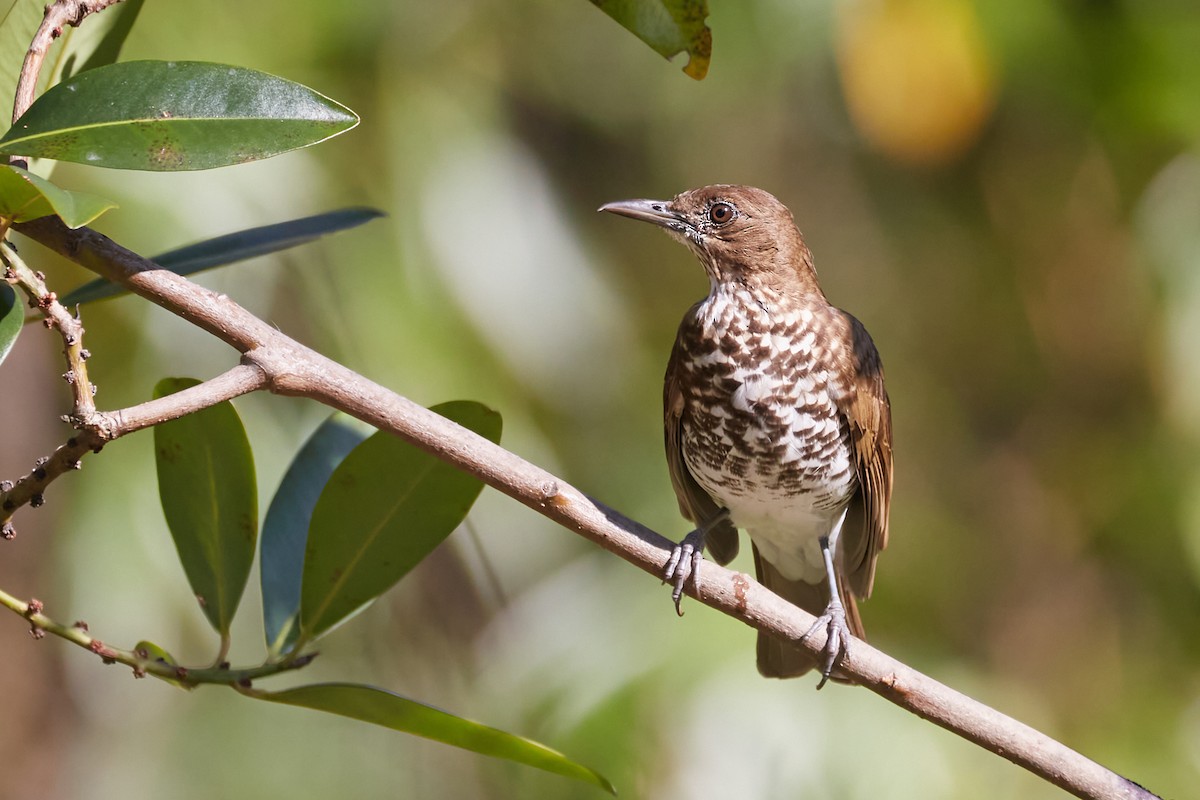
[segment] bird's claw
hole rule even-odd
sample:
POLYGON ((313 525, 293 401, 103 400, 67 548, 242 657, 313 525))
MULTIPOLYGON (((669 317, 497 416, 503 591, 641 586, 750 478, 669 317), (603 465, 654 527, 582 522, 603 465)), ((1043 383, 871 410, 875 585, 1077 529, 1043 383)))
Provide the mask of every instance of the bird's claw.
POLYGON ((679 616, 683 615, 681 604, 686 584, 690 580, 695 591, 698 593, 700 565, 703 559, 703 534, 698 530, 687 535, 682 542, 674 547, 664 570, 664 581, 673 584, 672 598, 679 616))
POLYGON ((839 600, 835 597, 804 635, 799 638, 801 642, 822 629, 826 630, 827 638, 823 649, 824 659, 821 671, 822 677, 816 689, 822 689, 837 667, 844 659, 849 649, 849 643, 852 636, 847 623, 844 609, 839 600))

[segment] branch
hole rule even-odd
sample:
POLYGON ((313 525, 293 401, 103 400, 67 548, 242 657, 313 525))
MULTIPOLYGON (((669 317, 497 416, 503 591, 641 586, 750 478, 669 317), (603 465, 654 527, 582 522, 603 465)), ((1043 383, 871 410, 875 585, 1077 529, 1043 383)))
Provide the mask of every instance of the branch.
POLYGON ((241 364, 214 378, 166 397, 155 399, 132 407, 111 412, 92 412, 86 419, 77 415, 66 417, 79 431, 50 456, 39 459, 32 471, 15 482, 0 481, 0 538, 13 539, 16 532, 11 522, 14 512, 27 503, 34 507, 42 506, 45 488, 57 478, 72 470, 80 469, 83 457, 90 452, 98 452, 108 442, 134 432, 187 415, 222 402, 266 387, 269 378, 254 365, 241 364))
POLYGON ((54 40, 62 35, 64 26, 79 26, 86 17, 116 4, 122 0, 58 0, 45 7, 44 17, 31 42, 23 63, 15 93, 12 119, 14 123, 22 116, 35 99, 36 87, 42 64, 54 40))
POLYGON ((0 262, 5 265, 4 278, 19 285, 29 298, 30 305, 42 311, 46 327, 59 330, 69 371, 62 376, 72 388, 74 404, 72 413, 62 419, 80 431, 50 456, 38 459, 30 473, 15 482, 0 480, 0 538, 11 539, 17 534, 10 520, 14 512, 27 503, 36 508, 43 504, 45 488, 63 473, 81 468, 83 456, 89 452, 98 452, 107 442, 129 433, 187 415, 240 395, 265 388, 268 377, 252 365, 240 365, 215 378, 172 395, 118 411, 103 413, 97 411, 94 403, 95 387, 88 378, 86 362, 90 355, 82 345, 84 329, 79 318, 69 314, 46 285, 42 273, 29 269, 10 242, 0 246, 0 262))
MULTIPOLYGON (((257 318, 225 296, 203 289, 87 229, 71 230, 55 217, 17 225, 18 230, 53 250, 207 330, 243 353, 243 363, 258 367, 272 392, 311 398, 395 434, 464 471, 660 579, 673 542, 593 500, 564 481, 512 453, 303 346, 257 318)), ((887 656, 864 642, 856 639, 841 667, 857 683, 900 706, 998 754, 1079 797, 1110 800, 1147 800, 1155 795, 1028 726, 955 691, 887 656)), ((815 618, 770 592, 748 576, 705 562, 698 600, 761 631, 820 655, 826 641, 821 634, 800 640, 815 618)))

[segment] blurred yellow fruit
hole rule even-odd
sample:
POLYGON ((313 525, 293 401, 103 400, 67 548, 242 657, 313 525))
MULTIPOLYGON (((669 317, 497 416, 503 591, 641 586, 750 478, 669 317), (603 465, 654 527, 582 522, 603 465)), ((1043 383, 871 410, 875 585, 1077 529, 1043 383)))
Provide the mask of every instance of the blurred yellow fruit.
POLYGON ((911 164, 934 165, 952 161, 966 151, 977 138, 994 105, 993 69, 971 0, 852 0, 839 6, 837 40, 839 71, 848 109, 855 126, 872 147, 895 160, 911 164))

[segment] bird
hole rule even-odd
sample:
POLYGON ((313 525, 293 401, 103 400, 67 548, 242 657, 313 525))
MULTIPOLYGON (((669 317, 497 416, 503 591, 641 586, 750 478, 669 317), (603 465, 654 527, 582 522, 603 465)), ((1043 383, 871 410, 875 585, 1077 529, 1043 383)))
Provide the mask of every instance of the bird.
POLYGON ((687 583, 698 586, 703 551, 724 566, 738 553, 738 529, 748 533, 759 583, 818 618, 801 640, 824 628, 828 635, 820 659, 793 643, 758 633, 757 666, 763 677, 794 677, 820 667, 819 689, 829 680, 850 682, 838 669, 850 647, 851 635, 865 639, 856 600, 870 596, 878 557, 887 544, 893 476, 891 411, 879 352, 865 327, 852 315, 830 304, 820 287, 810 251, 788 208, 770 193, 750 186, 719 184, 686 191, 669 200, 638 199, 607 203, 598 210, 655 224, 693 251, 709 278, 709 293, 689 309, 680 325, 665 373, 663 399, 666 458, 681 514, 697 526, 673 551, 664 569, 664 579, 672 584, 677 613, 687 583))

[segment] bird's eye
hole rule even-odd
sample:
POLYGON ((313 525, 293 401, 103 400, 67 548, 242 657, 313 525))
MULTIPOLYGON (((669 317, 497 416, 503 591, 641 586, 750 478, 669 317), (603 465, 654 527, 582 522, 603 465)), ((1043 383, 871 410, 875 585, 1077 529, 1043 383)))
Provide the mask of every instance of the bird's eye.
POLYGON ((709 210, 708 215, 711 222, 716 225, 723 225, 731 221, 735 215, 735 210, 733 206, 728 203, 722 202, 718 202, 713 204, 709 210))

